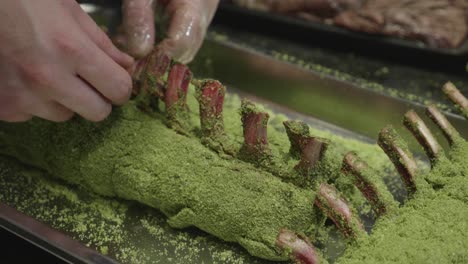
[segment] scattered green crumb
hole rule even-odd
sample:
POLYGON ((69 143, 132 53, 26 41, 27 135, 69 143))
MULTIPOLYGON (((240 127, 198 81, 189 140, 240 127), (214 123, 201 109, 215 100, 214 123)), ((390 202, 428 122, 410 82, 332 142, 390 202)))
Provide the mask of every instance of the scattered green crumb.
POLYGON ((418 176, 418 190, 413 198, 408 201, 394 213, 380 219, 377 223, 368 239, 347 249, 345 254, 337 263, 430 263, 467 263, 468 259, 468 225, 466 221, 468 214, 468 193, 466 189, 468 182, 468 165, 466 161, 468 154, 468 143, 464 141, 458 143, 449 153, 451 160, 443 157, 437 162, 433 170, 418 176))
MULTIPOLYGON (((224 159, 201 144, 198 138, 182 136, 167 128, 164 121, 164 115, 149 116, 141 112, 132 102, 123 107, 114 109, 112 116, 102 123, 94 124, 77 119, 65 124, 55 124, 37 120, 29 123, 12 125, 1 124, 0 144, 6 146, 0 152, 19 158, 24 162, 44 169, 65 181, 105 196, 134 200, 159 209, 169 218, 169 226, 177 228, 198 227, 227 241, 238 242, 251 254, 273 260, 286 260, 287 256, 279 254, 275 244, 276 236, 281 228, 286 227, 314 238, 324 223, 313 208, 314 190, 309 188, 299 188, 246 162, 233 159, 224 159), (37 132, 31 136, 30 129, 37 132), (174 187, 178 194, 174 196, 174 187)), ((323 160, 311 177, 318 183, 323 180, 334 182, 339 189, 347 194, 356 207, 362 207, 366 200, 339 171, 342 157, 348 150, 361 150, 363 158, 376 166, 377 170, 382 172, 391 166, 377 146, 334 135, 329 132, 311 128, 311 135, 327 138, 333 141, 323 160)), ((284 117, 265 109, 271 117, 268 129, 269 145, 283 171, 292 171, 298 160, 288 159, 281 161, 289 153, 289 141, 282 124, 284 117)), ((243 141, 241 120, 238 111, 242 101, 236 95, 226 95, 224 114, 226 132, 240 148, 243 141)), ((108 239, 94 233, 86 236, 92 229, 77 212, 69 221, 75 222, 72 229, 80 240, 91 239, 88 243, 102 246, 108 239)), ((195 124, 199 122, 197 103, 194 94, 194 87, 190 86, 188 98, 191 122, 195 124)), ((114 248, 109 246, 109 252, 121 259, 135 259, 142 254, 130 254, 128 247, 124 252, 113 252, 114 248)), ((112 220, 114 227, 125 226, 122 220, 112 220)), ((125 233, 121 233, 111 240, 126 240, 125 233)), ((119 209, 114 212, 125 216, 130 209, 119 209)), ((112 219, 112 211, 104 210, 106 217, 112 219)), ((103 224, 93 223, 100 228, 104 228, 103 224)), ((104 209, 94 204, 95 209, 104 209)))
POLYGON ((109 246, 101 246, 99 249, 100 252, 105 255, 108 255, 109 252, 107 251, 109 250, 108 247, 109 246))
POLYGON ((271 263, 251 257, 238 246, 223 242, 200 231, 191 230, 183 231, 177 231, 169 227, 166 222, 166 218, 160 213, 150 208, 126 201, 100 197, 52 178, 44 172, 26 166, 10 158, 0 156, 0 201, 9 205, 41 221, 62 232, 69 234, 75 239, 90 247, 123 263, 168 263, 167 259, 172 259, 172 263, 227 263, 231 264, 248 263, 271 263), (225 252, 232 252, 232 257, 226 261, 221 261, 218 256, 223 256, 225 252))
MULTIPOLYGON (((132 102, 123 107, 116 108, 111 117, 103 123, 95 124, 76 119, 67 124, 55 124, 37 120, 23 124, 0 124, 0 152, 21 159, 24 163, 41 168, 45 171, 25 167, 10 158, 0 158, 0 200, 66 233, 87 245, 111 256, 124 263, 268 263, 251 256, 237 246, 219 240, 206 233, 211 233, 226 241, 237 242, 253 255, 272 260, 288 260, 274 245, 278 230, 285 226, 306 235, 326 253, 335 248, 341 249, 330 235, 335 230, 313 206, 314 188, 298 188, 283 178, 239 160, 223 158, 201 145, 194 129, 192 137, 182 136, 167 128, 162 115, 155 118, 141 113, 132 102)), ((442 159, 438 168, 417 181, 424 184, 415 197, 394 213, 378 221, 369 239, 362 239, 361 244, 350 246, 339 261, 345 263, 391 261, 415 263, 426 259, 427 246, 436 247, 439 240, 445 241, 440 251, 432 251, 438 261, 448 260, 459 264, 467 257, 460 250, 466 247, 467 227, 462 223, 468 214, 461 206, 466 203, 466 195, 451 177, 466 179, 467 169, 464 161, 468 155, 465 142, 449 154, 455 163, 442 159)), ((311 176, 317 182, 325 181, 334 184, 350 201, 354 206, 368 212, 369 206, 347 177, 340 172, 342 156, 349 151, 356 151, 383 179, 390 178, 394 175, 390 161, 377 146, 346 138, 311 127, 310 134, 331 140, 330 149, 311 176)), ((289 141, 281 122, 285 119, 266 109, 271 117, 268 134, 272 154, 283 160, 282 171, 291 170, 298 161, 289 156, 289 141)), ((225 119, 226 131, 240 147, 242 141, 242 127, 238 113, 240 98, 229 94, 226 98, 225 119)), ((192 122, 197 124, 198 114, 192 86, 188 100, 192 122)), ((331 252, 336 258, 341 252, 331 252)))
MULTIPOLYGON (((439 100, 442 98, 440 89, 447 80, 451 80, 466 93, 468 80, 466 75, 459 71, 453 72, 436 71, 422 67, 417 67, 376 57, 376 58, 353 53, 348 51, 344 52, 317 46, 304 45, 273 37, 246 32, 234 31, 223 26, 217 25, 208 32, 208 37, 214 40, 214 42, 234 44, 248 50, 253 50, 275 58, 279 60, 293 64, 307 70, 311 70, 318 74, 343 81, 352 83, 362 88, 405 100, 411 100, 422 104, 429 101, 435 103, 441 109, 454 112, 455 108, 446 100, 439 100), (219 35, 228 36, 228 40, 215 38, 219 35)), ((206 51, 202 48, 201 53, 211 53, 211 48, 208 43, 206 51)), ((223 58, 224 54, 217 54, 217 59, 223 58)), ((462 68, 464 64, 458 63, 462 68)))

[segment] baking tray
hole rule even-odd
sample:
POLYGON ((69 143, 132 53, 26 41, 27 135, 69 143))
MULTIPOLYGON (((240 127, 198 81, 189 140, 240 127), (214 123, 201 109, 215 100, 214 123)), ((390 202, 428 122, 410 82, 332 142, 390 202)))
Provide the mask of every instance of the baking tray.
POLYGON ((438 69, 451 70, 451 69, 464 70, 468 59, 468 39, 459 48, 436 48, 428 46, 421 42, 402 39, 395 37, 379 35, 353 31, 337 26, 330 25, 318 22, 309 21, 289 16, 249 9, 237 6, 227 1, 221 1, 217 14, 215 18, 214 22, 236 27, 252 32, 271 35, 308 44, 312 46, 318 46, 353 52, 411 63, 420 66, 433 66, 436 62, 438 69))
POLYGON ((12 207, 0 202, 0 227, 22 239, 23 239, 63 261, 70 263, 118 264, 113 260, 100 254, 94 250, 85 246, 81 243, 62 233, 52 228, 46 224, 42 223, 31 217, 18 211, 12 207))
MULTIPOLYGON (((380 129, 388 124, 394 125, 408 142, 414 142, 412 137, 402 126, 401 121, 403 116, 409 109, 413 109, 424 117, 425 106, 418 102, 391 96, 380 91, 362 87, 352 81, 344 80, 290 63, 282 61, 261 52, 217 36, 209 34, 195 61, 190 65, 197 77, 215 78, 243 92, 265 100, 267 104, 273 103, 283 111, 294 111, 306 116, 314 118, 363 136, 375 141, 380 129)), ((445 112, 446 116, 464 137, 468 137, 468 126, 462 117, 457 114, 445 112)), ((416 152, 422 152, 421 148, 415 143, 409 146, 416 152)), ((434 103, 445 103, 445 98, 435 98, 434 103)), ((439 131, 431 123, 427 122, 432 131, 439 131)))
MULTIPOLYGON (((215 37, 208 37, 197 58, 191 66, 197 77, 209 77, 219 79, 228 85, 228 89, 243 96, 252 97, 268 105, 276 111, 296 119, 302 119, 315 127, 333 132, 333 133, 367 142, 373 141, 375 130, 388 123, 400 124, 402 114, 410 107, 422 111, 422 106, 408 101, 400 100, 361 88, 355 85, 317 74, 288 63, 278 61, 260 53, 215 37), (310 100, 305 103, 298 103, 294 95, 310 100), (331 109, 322 103, 326 101, 335 107, 331 109), (362 127, 362 123, 368 124, 362 127)), ((1 157, 0 164, 16 167, 16 169, 0 167, 0 171, 8 172, 0 186, 0 195, 9 196, 1 201, 5 204, 0 205, 0 225, 65 260, 89 263, 107 263, 99 261, 112 261, 91 249, 102 250, 102 246, 109 247, 108 255, 112 257, 120 253, 111 239, 104 245, 86 239, 80 236, 81 228, 76 229, 62 226, 58 223, 60 215, 53 215, 61 210, 68 210, 74 205, 66 203, 66 199, 57 198, 50 203, 44 203, 39 199, 35 199, 34 192, 38 190, 36 178, 23 175, 35 174, 47 180, 45 173, 32 168, 24 167, 13 160, 1 157), (37 214, 45 216, 33 219, 28 216, 37 214)), ((138 247, 147 252, 149 257, 157 263, 191 263, 182 255, 176 253, 187 249, 173 244, 172 241, 182 241, 192 249, 186 253, 195 255, 192 263, 272 263, 251 257, 237 245, 224 242, 198 230, 175 230, 168 227, 162 214, 150 208, 138 204, 125 201, 118 201, 128 207, 124 214, 124 221, 112 224, 107 223, 109 229, 119 227, 120 237, 131 247, 138 247), (141 219, 150 219, 158 225, 158 232, 163 235, 155 238, 147 233, 141 223, 141 219)), ((54 184, 72 193, 74 197, 85 204, 97 200, 114 207, 114 200, 94 196, 83 191, 59 182, 54 184)), ((466 137, 468 128, 458 115, 449 114, 449 118, 466 137)), ((97 213, 93 214, 91 222, 104 223, 108 220, 97 213)), ((93 212, 94 207, 80 208, 87 212, 93 212)))
MULTIPOLYGON (((247 26, 243 29, 248 30, 258 27, 262 30, 269 30, 274 29, 275 34, 289 33, 289 36, 301 36, 306 39, 309 38, 317 44, 320 40, 318 34, 340 35, 349 40, 358 40, 362 44, 375 47, 375 44, 384 48, 388 46, 396 48, 400 47, 437 54, 456 56, 468 56, 468 39, 460 47, 454 48, 435 48, 418 41, 414 41, 388 36, 379 35, 353 31, 340 27, 317 22, 309 21, 289 16, 265 12, 239 7, 227 1, 221 0, 215 22, 218 21, 228 21, 230 25, 234 25, 247 26), (283 24, 287 30, 283 33, 283 24), (252 19, 256 22, 251 23, 252 19), (303 34, 295 34, 299 32, 303 34)), ((78 0, 79 3, 86 3, 115 8, 121 6, 122 0, 78 0)), ((335 39, 331 39, 326 43, 330 43, 335 39)))
MULTIPOLYGON (((93 206, 88 206, 98 201, 104 211, 119 211, 114 207, 115 200, 95 196, 82 190, 58 181, 51 180, 47 173, 23 165, 11 159, 0 156, 0 226, 40 247, 63 260, 74 263, 113 263, 113 259, 109 259, 97 251, 103 251, 102 247, 107 247, 107 255, 112 258, 118 258, 124 254, 128 256, 125 260, 130 263, 140 263, 148 259, 153 263, 240 263, 263 264, 274 263, 252 257, 238 245, 224 242, 197 229, 175 230, 166 225, 166 217, 156 210, 136 203, 120 200, 119 203, 128 209, 120 215, 119 221, 110 221, 93 206), (86 222, 98 226, 94 228, 84 228, 77 225, 64 224, 60 219, 67 218, 62 213, 72 209, 72 218, 86 213, 86 222), (106 241, 95 241, 89 232, 99 234, 103 232, 98 223, 105 223, 104 228, 115 230, 105 235, 106 241), (143 225, 141 221, 152 221, 152 229, 157 230, 158 236, 154 237, 148 228, 143 225), (43 181, 54 186, 54 190, 59 189, 58 195, 44 186, 43 181), (143 259, 134 259, 131 252, 138 252, 137 257, 144 255, 143 259), (44 194, 50 198, 45 201, 41 198, 44 194), (70 200, 71 195, 76 201, 70 200), (42 194, 39 198, 37 192, 42 194)), ((232 63, 230 57, 225 55, 233 52, 236 47, 219 43, 213 39, 208 38, 198 58, 192 66, 199 76, 208 76, 213 72, 207 61, 228 64, 232 63)), ((269 103, 271 108, 292 118, 304 120, 314 127, 330 131, 336 134, 368 142, 373 141, 361 135, 309 116, 292 111, 288 108, 277 104, 269 103)), ((254 99, 255 95, 234 89, 229 85, 230 92, 254 99)), ((258 54, 246 50, 240 52, 255 59, 258 54)), ((98 12, 104 12, 106 17, 109 13, 105 10, 94 9, 98 12)), ((268 100, 262 100, 257 97, 258 101, 268 104, 268 100)), ((245 66, 239 62, 238 68, 245 66)))
MULTIPOLYGON (((449 72, 464 72, 468 61, 468 39, 459 48, 447 49, 430 47, 421 42, 402 39, 394 37, 364 33, 349 30, 341 27, 303 20, 293 17, 243 8, 226 1, 221 0, 216 14, 213 20, 213 24, 221 24, 260 34, 265 34, 307 44, 313 46, 317 46, 349 52, 353 52, 386 59, 425 68, 449 72)), ((78 0, 79 3, 88 3, 120 10, 122 0, 78 0)), ((111 30, 116 28, 111 26, 111 30)))
MULTIPOLYGON (((194 228, 179 230, 171 228, 166 222, 167 218, 160 211, 138 203, 117 199, 102 197, 55 179, 45 172, 20 163, 14 159, 0 155, 0 227, 5 229, 24 239, 64 261, 71 263, 85 263, 108 264, 117 263, 115 259, 122 260, 122 263, 196 263, 257 264, 272 264, 277 262, 262 260, 249 255, 240 245, 226 242, 194 228), (104 255, 103 247, 107 248, 104 255), (70 222, 70 218, 77 219, 70 222)), ((329 131, 335 134, 365 142, 373 142, 371 139, 335 125, 292 111, 288 108, 229 87, 230 93, 253 99, 266 105, 274 111, 290 118, 303 120, 312 127, 329 131)), ((333 258, 340 255, 342 247, 329 255, 333 258)))

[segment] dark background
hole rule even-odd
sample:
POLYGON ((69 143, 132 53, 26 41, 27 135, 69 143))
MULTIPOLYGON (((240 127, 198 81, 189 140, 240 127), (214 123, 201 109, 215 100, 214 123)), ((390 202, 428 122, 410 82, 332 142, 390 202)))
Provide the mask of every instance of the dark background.
POLYGON ((67 263, 52 255, 29 242, 6 230, 0 227, 0 236, 1 254, 0 263, 7 264, 23 264, 37 263, 58 264, 67 263))

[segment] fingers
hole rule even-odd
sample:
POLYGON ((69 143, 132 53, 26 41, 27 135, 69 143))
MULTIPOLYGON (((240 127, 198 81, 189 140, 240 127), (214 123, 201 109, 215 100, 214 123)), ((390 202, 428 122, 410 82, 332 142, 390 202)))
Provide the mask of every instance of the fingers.
POLYGON ((55 122, 63 122, 68 120, 72 118, 74 114, 72 111, 59 104, 55 102, 37 102, 30 110, 29 108, 31 115, 32 115, 48 120, 55 122))
POLYGON ((120 105, 126 102, 129 98, 131 93, 132 85, 131 77, 126 69, 132 68, 133 63, 133 59, 129 56, 123 53, 116 48, 107 36, 86 13, 83 12, 80 7, 76 4, 74 8, 73 13, 82 28, 83 32, 91 41, 83 40, 83 50, 86 50, 86 53, 78 53, 76 57, 76 73, 87 82, 112 103, 120 105))
POLYGON ((4 83, 0 89, 0 120, 8 122, 21 122, 26 121, 32 118, 32 115, 24 113, 19 106, 22 99, 21 93, 13 87, 10 87, 4 83))
POLYGON ((30 120, 33 116, 29 114, 21 113, 8 113, 0 112, 0 121, 13 122, 24 122, 30 120))
POLYGON ((104 120, 111 112, 111 104, 105 99, 92 87, 87 82, 76 76, 66 68, 56 68, 46 65, 48 70, 55 73, 55 78, 51 78, 44 74, 39 74, 42 81, 38 81, 40 77, 34 78, 28 78, 25 84, 28 89, 23 89, 19 87, 11 92, 9 96, 2 96, 5 100, 9 99, 14 102, 2 110, 0 107, 0 119, 6 120, 11 122, 16 121, 16 122, 28 120, 32 116, 36 116, 45 119, 57 122, 62 122, 68 120, 76 113, 88 120, 96 122, 104 120))
POLYGON ((63 76, 60 81, 65 85, 58 85, 53 98, 59 103, 68 107, 71 111, 75 112, 84 118, 91 121, 96 122, 104 120, 110 113, 112 109, 111 104, 107 101, 87 83, 78 77, 74 76, 63 76))
POLYGON ((72 13, 74 17, 80 25, 82 29, 99 48, 103 51, 116 62, 120 65, 125 68, 130 68, 133 64, 133 58, 126 54, 120 51, 112 42, 109 38, 99 26, 93 21, 91 17, 82 10, 76 2, 75 2, 72 8, 72 13))
POLYGON ((197 43, 197 36, 201 34, 201 30, 199 19, 199 15, 196 11, 198 8, 194 2, 174 0, 169 3, 166 10, 171 18, 171 20, 168 31, 168 36, 160 45, 168 54, 172 58, 182 63, 188 63, 194 56, 194 50, 198 50, 200 43, 197 43))
POLYGON ((45 119, 56 122, 61 122, 69 120, 73 116, 73 112, 59 104, 54 102, 47 102, 39 95, 34 94, 29 90, 19 88, 11 92, 9 96, 1 95, 0 101, 8 100, 12 103, 3 104, 0 108, 0 120, 11 122, 21 122, 26 121, 32 118, 32 116, 36 116, 45 119))
POLYGON ((118 105, 124 104, 130 98, 132 87, 132 81, 129 73, 112 60, 109 56, 96 47, 92 47, 92 43, 85 44, 88 48, 87 53, 76 57, 76 73, 93 87, 101 94, 111 102, 118 105))
POLYGON ((0 29, 0 33, 3 37, 0 55, 0 71, 2 79, 0 90, 0 119, 12 122, 25 121, 35 116, 54 121, 63 121, 69 119, 76 113, 91 121, 100 121, 106 118, 112 110, 112 103, 121 104, 127 100, 131 92, 131 80, 130 75, 125 69, 133 64, 132 58, 119 51, 99 28, 79 7, 74 0, 60 1, 46 0, 46 5, 27 4, 20 1, 6 1, 19 3, 12 16, 7 16, 4 27, 0 29), (15 31, 9 25, 17 25, 15 31), (27 34, 18 34, 14 32, 26 32, 27 34))
POLYGON ((171 22, 169 27, 168 36, 160 45, 165 51, 175 59, 182 63, 187 63, 192 60, 202 44, 207 30, 207 28, 213 17, 219 1, 217 0, 207 0, 203 1, 199 0, 192 1, 184 0, 171 0, 168 5, 166 10, 171 18, 171 22))
POLYGON ((15 115, 18 113, 23 113, 27 115, 32 115, 58 122, 67 120, 72 117, 74 112, 88 120, 96 122, 101 121, 107 117, 111 111, 111 104, 98 92, 85 81, 75 75, 73 71, 64 67, 60 67, 49 64, 44 64, 43 68, 28 65, 23 68, 24 83, 22 85, 9 90, 8 96, 0 96, 5 99, 13 102, 4 109, 3 113, 13 115, 15 119, 26 119, 24 115, 15 115))
POLYGON ((124 103, 130 96, 132 83, 129 73, 120 66, 90 40, 77 29, 76 34, 81 37, 74 39, 57 37, 54 49, 63 57, 56 62, 52 56, 50 61, 37 60, 23 61, 18 66, 18 79, 23 81, 17 86, 37 96, 26 96, 17 89, 10 89, 10 94, 15 92, 18 99, 16 105, 20 105, 19 112, 29 113, 53 121, 63 121, 70 118, 74 112, 91 121, 100 121, 106 118, 111 110, 111 102, 118 104, 124 103))
POLYGON ((123 0, 123 25, 127 38, 128 52, 133 56, 140 59, 150 53, 154 45, 155 39, 154 16, 153 0, 123 0))

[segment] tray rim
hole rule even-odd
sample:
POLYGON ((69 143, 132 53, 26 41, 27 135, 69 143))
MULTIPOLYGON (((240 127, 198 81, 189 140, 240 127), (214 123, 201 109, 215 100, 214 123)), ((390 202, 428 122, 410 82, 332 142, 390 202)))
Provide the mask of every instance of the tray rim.
POLYGON ((94 250, 84 245, 80 242, 61 232, 35 219, 0 201, 0 228, 12 233, 20 238, 25 240, 43 250, 66 262, 71 263, 109 264, 116 264, 119 263, 110 258, 105 256, 94 250))
POLYGON ((251 18, 259 18, 263 20, 288 26, 293 26, 297 29, 307 30, 311 30, 311 32, 317 32, 330 34, 355 40, 365 42, 374 42, 374 44, 387 45, 397 48, 401 48, 435 54, 440 55, 458 57, 463 57, 468 56, 468 36, 466 37, 464 42, 457 48, 437 48, 431 47, 420 41, 410 40, 391 36, 355 31, 338 26, 324 23, 310 21, 290 16, 239 7, 232 3, 221 0, 218 10, 222 12, 229 12, 244 16, 251 18))

